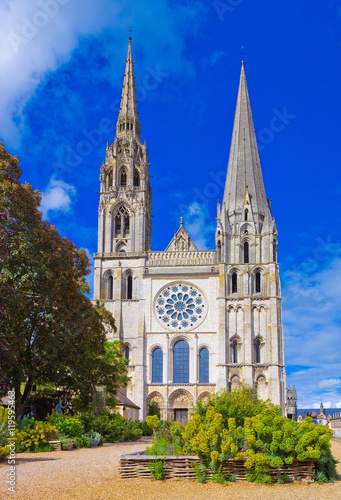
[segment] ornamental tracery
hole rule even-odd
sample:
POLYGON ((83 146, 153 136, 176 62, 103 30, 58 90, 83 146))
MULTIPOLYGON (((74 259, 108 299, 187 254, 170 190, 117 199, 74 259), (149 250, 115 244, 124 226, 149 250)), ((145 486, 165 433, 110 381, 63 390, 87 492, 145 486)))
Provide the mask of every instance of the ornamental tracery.
POLYGON ((206 315, 208 306, 206 298, 201 290, 193 284, 181 282, 174 282, 160 290, 156 296, 154 303, 154 312, 160 324, 165 328, 171 331, 187 331, 195 328, 202 323, 206 315))

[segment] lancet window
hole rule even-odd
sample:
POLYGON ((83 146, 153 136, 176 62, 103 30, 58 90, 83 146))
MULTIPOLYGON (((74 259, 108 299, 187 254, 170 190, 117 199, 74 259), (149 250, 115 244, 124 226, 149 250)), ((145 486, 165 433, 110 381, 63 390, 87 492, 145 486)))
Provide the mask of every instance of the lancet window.
POLYGON ((130 221, 128 211, 123 205, 116 213, 115 218, 115 236, 118 237, 120 236, 125 237, 129 235, 130 229, 130 221))

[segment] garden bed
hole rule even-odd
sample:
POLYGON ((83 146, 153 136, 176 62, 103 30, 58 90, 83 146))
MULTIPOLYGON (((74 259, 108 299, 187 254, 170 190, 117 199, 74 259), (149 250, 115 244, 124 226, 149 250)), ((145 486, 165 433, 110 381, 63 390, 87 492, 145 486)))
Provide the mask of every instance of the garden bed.
MULTIPOLYGON (((152 474, 148 467, 150 463, 163 460, 164 464, 164 479, 196 479, 196 474, 191 464, 203 464, 203 461, 194 455, 177 456, 135 455, 123 455, 120 457, 119 470, 120 477, 124 479, 153 478, 152 474)), ((298 477, 301 482, 314 481, 315 477, 315 464, 312 460, 300 461, 296 460, 290 465, 285 464, 280 468, 270 468, 269 472, 274 482, 281 476, 290 481, 295 481, 298 477)), ((234 476, 238 481, 246 480, 245 474, 249 471, 245 467, 244 460, 229 459, 222 462, 222 470, 229 476, 234 476)), ((213 475, 208 467, 207 470, 207 477, 208 479, 213 475)))

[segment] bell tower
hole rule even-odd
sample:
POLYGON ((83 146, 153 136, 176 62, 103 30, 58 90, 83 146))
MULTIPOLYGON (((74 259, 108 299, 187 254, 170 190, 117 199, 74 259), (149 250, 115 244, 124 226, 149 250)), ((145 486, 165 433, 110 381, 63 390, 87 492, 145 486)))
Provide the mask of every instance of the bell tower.
POLYGON ((130 35, 123 85, 120 109, 117 123, 115 140, 112 145, 107 144, 105 161, 101 164, 100 179, 98 253, 113 253, 142 252, 150 250, 151 240, 151 190, 149 182, 149 163, 146 145, 140 142, 140 125, 138 117, 132 48, 132 39, 130 35))
POLYGON ((221 366, 226 368, 226 373, 221 373, 221 387, 226 379, 231 390, 244 382, 255 389, 262 399, 270 398, 275 404, 279 404, 284 408, 286 399, 280 280, 277 259, 277 231, 275 219, 272 215, 270 201, 266 197, 243 62, 242 64, 238 95, 225 188, 222 205, 218 204, 216 239, 217 259, 219 263, 221 288, 220 295, 226 295, 225 314, 220 317, 226 331, 225 350, 221 356, 221 366))

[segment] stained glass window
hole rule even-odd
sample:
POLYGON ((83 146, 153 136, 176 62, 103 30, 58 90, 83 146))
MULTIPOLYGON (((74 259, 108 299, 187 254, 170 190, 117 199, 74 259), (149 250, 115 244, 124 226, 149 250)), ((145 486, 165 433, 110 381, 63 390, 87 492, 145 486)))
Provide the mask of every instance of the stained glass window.
POLYGON ((180 340, 175 343, 173 351, 173 383, 189 383, 189 347, 186 341, 180 340))
POLYGON ((163 381, 163 353, 161 349, 159 348, 155 348, 152 354, 152 383, 162 383, 163 381))
POLYGON ((209 381, 209 352, 207 348, 203 348, 200 350, 199 357, 199 383, 208 383, 209 381))
POLYGON ((126 359, 125 364, 128 365, 129 365, 130 353, 129 346, 125 346, 124 349, 124 358, 126 359))

